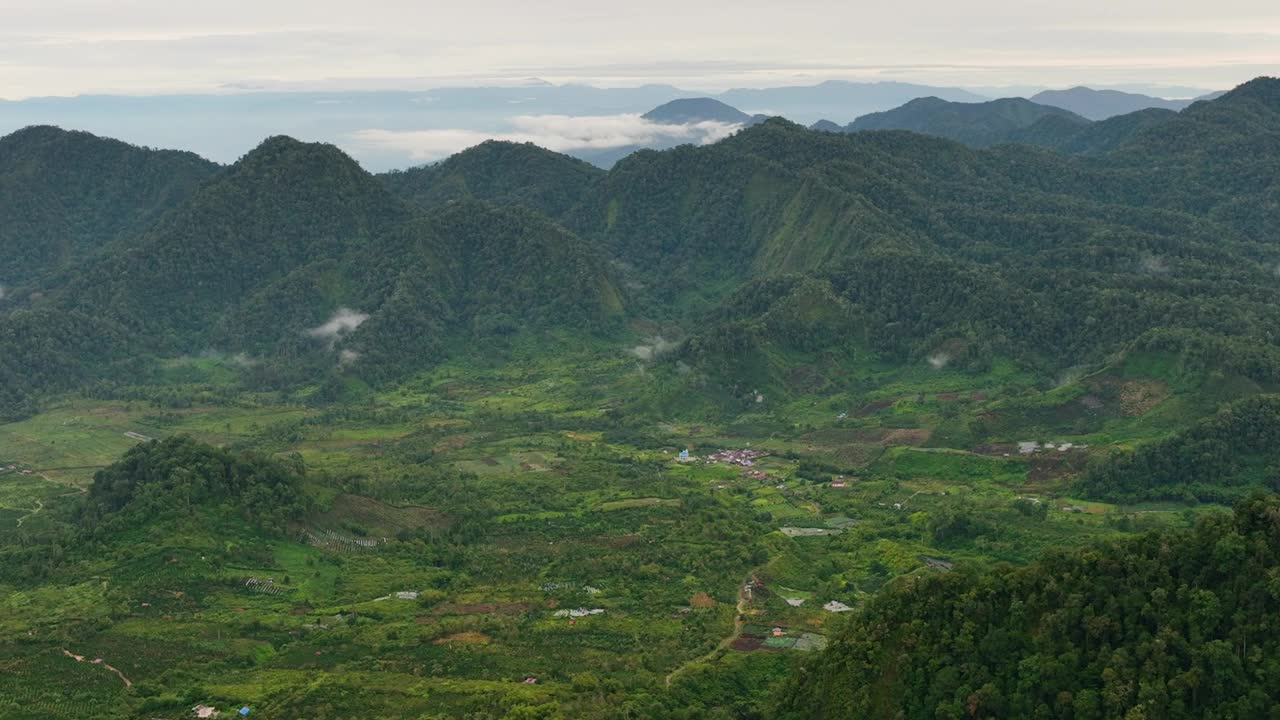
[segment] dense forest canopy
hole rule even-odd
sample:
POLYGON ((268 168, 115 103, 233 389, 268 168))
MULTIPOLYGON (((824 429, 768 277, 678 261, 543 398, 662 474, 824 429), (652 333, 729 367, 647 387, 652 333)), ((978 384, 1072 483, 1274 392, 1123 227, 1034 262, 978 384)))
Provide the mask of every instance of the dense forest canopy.
POLYGON ((1260 496, 1243 502, 1233 514, 1208 517, 1193 530, 1175 534, 1155 534, 1108 546, 1054 553, 1025 568, 936 574, 907 579, 891 587, 856 616, 834 644, 801 670, 781 695, 779 718, 1069 718, 1073 720, 1112 718, 1256 718, 1273 716, 1279 708, 1276 617, 1280 599, 1275 580, 1280 544, 1280 501, 1260 496))
MULTIPOLYGON (((436 166, 374 178, 334 148, 275 137, 220 173, 179 154, 152 153, 79 134, 36 128, 5 138, 2 167, 21 169, 45 152, 44 164, 104 188, 73 196, 96 198, 117 184, 78 163, 83 155, 110 163, 111 152, 139 153, 147 171, 126 173, 156 181, 175 162, 187 173, 164 185, 123 188, 149 204, 114 225, 114 234, 174 203, 178 205, 107 252, 86 255, 77 271, 0 302, 59 314, 77 312, 98 326, 79 343, 105 353, 54 345, 36 354, 19 342, 4 353, 7 372, 21 379, 6 392, 7 415, 29 411, 31 392, 68 385, 33 364, 66 368, 66 378, 110 377, 120 342, 136 357, 218 349, 291 359, 289 365, 319 372, 338 343, 307 342, 304 335, 344 309, 373 320, 364 334, 385 334, 393 324, 413 328, 415 355, 431 363, 459 330, 504 333, 532 322, 589 330, 630 304, 628 314, 697 325, 713 310, 723 322, 732 305, 716 310, 741 284, 783 273, 804 273, 830 285, 850 306, 859 335, 878 351, 917 357, 949 339, 1007 354, 1046 372, 1103 359, 1157 327, 1272 347, 1278 255, 1268 240, 1280 221, 1274 200, 1280 109, 1275 80, 1260 79, 1171 117, 1144 112, 1105 121, 1131 130, 1112 152, 1084 159, 1012 144, 979 153, 951 142, 903 132, 821 133, 774 119, 712 146, 637 153, 608 173, 532 146, 489 142, 436 166), (476 292, 467 277, 491 282, 531 261, 546 264, 533 274, 476 292), (558 231, 533 215, 469 204, 450 209, 460 199, 526 206, 566 228, 558 231), (465 250, 478 240, 496 265, 477 267, 465 250), (81 149, 52 155, 51 142, 81 149), (193 172, 209 179, 193 190, 193 172), (469 218, 489 214, 488 227, 469 218)), ((408 344, 353 337, 351 352, 368 353, 367 379, 387 378, 389 365, 407 370, 408 344)), ((696 353, 707 358, 716 343, 701 339, 696 353)), ((22 236, 60 232, 52 226, 22 236)), ((789 342, 771 332, 764 342, 789 342)))
POLYGON ((278 533, 284 530, 286 521, 298 518, 307 507, 301 486, 304 470, 300 461, 286 462, 251 453, 235 453, 203 444, 188 437, 177 436, 139 445, 114 464, 97 472, 90 486, 78 519, 82 527, 91 528, 101 526, 119 531, 133 524, 155 523, 168 516, 194 513, 207 506, 227 505, 263 529, 278 533))
POLYGON ((0 240, 0 284, 10 287, 47 278, 49 274, 68 269, 113 241, 128 242, 170 209, 187 199, 195 189, 217 171, 217 166, 190 153, 145 149, 79 132, 69 132, 51 127, 31 127, 0 139, 0 240))

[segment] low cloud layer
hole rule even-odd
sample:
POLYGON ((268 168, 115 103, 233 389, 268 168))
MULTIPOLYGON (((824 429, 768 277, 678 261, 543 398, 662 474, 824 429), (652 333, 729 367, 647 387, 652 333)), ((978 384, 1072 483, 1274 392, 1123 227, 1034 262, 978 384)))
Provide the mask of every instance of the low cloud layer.
POLYGON ((306 331, 309 336, 332 343, 344 335, 355 330, 369 318, 368 314, 363 313, 346 308, 339 308, 326 323, 306 331))
POLYGON ((652 122, 637 114, 599 116, 529 115, 512 117, 508 121, 508 130, 490 132, 460 129, 440 129, 409 131, 368 129, 357 132, 354 140, 370 149, 406 153, 419 162, 435 161, 491 139, 513 142, 530 142, 556 152, 611 149, 633 146, 653 147, 687 143, 708 144, 725 138, 742 128, 737 124, 709 121, 680 125, 669 125, 652 122))
POLYGON ((656 336, 649 339, 649 344, 639 345, 629 349, 628 353, 641 360, 650 361, 655 359, 678 347, 678 343, 667 340, 661 336, 656 336))

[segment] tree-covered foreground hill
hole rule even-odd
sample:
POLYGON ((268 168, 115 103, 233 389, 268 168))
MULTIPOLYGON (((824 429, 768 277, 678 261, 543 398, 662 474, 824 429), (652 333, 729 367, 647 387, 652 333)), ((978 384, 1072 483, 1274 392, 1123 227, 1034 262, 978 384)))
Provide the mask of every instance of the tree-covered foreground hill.
POLYGON ((1053 553, 1024 568, 1000 568, 990 572, 936 574, 894 584, 858 614, 828 649, 800 669, 780 695, 777 717, 801 719, 848 718, 1040 718, 1136 720, 1142 718, 1269 718, 1280 712, 1277 612, 1280 608, 1280 504, 1273 496, 1252 498, 1237 507, 1234 514, 1208 517, 1192 530, 1171 534, 1152 534, 1108 546, 1053 553))

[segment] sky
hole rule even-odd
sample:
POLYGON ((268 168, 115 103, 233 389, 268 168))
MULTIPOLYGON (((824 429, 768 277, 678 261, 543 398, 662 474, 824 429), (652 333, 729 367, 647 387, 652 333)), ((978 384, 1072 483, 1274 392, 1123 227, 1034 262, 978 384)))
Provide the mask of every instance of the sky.
POLYGON ((141 94, 232 91, 248 88, 297 89, 417 89, 461 85, 517 84, 531 79, 621 87, 660 82, 705 90, 803 84, 829 79, 887 79, 966 86, 1165 84, 1210 89, 1229 87, 1261 74, 1280 74, 1280 2, 1265 0, 1074 0, 1070 3, 1035 0, 914 0, 910 3, 857 0, 652 0, 643 3, 590 0, 360 0, 0 0, 0 99, 104 93, 141 94))

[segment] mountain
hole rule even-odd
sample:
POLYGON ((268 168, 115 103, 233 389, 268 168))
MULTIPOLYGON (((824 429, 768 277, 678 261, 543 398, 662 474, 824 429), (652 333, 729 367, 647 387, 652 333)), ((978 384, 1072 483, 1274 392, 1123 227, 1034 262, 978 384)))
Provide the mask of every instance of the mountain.
POLYGON ((1279 558, 1280 536, 1275 520, 1280 506, 1274 496, 1245 501, 1231 516, 1216 515, 1203 519, 1194 529, 1147 534, 1134 539, 1082 550, 1054 552, 1025 568, 1001 568, 991 572, 926 572, 895 583, 855 616, 829 648, 796 673, 781 694, 777 717, 787 720, 863 717, 937 718, 1053 716, 1054 712, 1072 717, 1261 717, 1279 702, 1268 660, 1277 650, 1277 598, 1267 582, 1279 558))
POLYGON ((582 200, 591 187, 604 175, 603 171, 583 161, 543 149, 534 145, 489 141, 457 154, 440 163, 379 176, 392 192, 423 207, 429 207, 453 200, 477 198, 503 205, 521 205, 538 210, 552 217, 559 217, 582 200))
MULTIPOLYGON (((453 338, 476 332, 490 336, 550 316, 588 330, 606 327, 628 306, 684 323, 714 309, 751 284, 785 273, 809 274, 857 315, 884 318, 920 300, 894 288, 952 287, 955 297, 904 327, 867 326, 862 337, 896 358, 926 353, 940 334, 989 333, 1002 341, 979 343, 1046 370, 1065 358, 1095 360, 1139 336, 1141 323, 1210 333, 1215 328, 1192 305, 1236 318, 1231 334, 1250 338, 1271 319, 1266 304, 1229 299, 1237 287, 1267 298, 1264 239, 1275 212, 1274 187, 1248 179, 1268 176, 1280 123, 1271 80, 1262 79, 1173 116, 1153 111, 1092 124, 1068 113, 1019 100, 967 105, 927 98, 861 124, 886 125, 895 116, 986 144, 997 128, 1030 136, 1052 123, 1083 151, 1106 153, 1107 162, 1091 165, 1013 145, 984 152, 912 133, 822 133, 770 119, 713 145, 638 152, 607 173, 526 145, 488 143, 439 165, 377 179, 334 147, 274 137, 213 178, 147 228, 81 264, 66 279, 46 282, 32 312, 61 314, 81 327, 74 345, 53 338, 45 368, 65 368, 66 384, 84 381, 86 370, 70 370, 96 341, 101 347, 99 369, 142 358, 214 347, 291 360, 297 373, 313 373, 344 349, 363 355, 370 377, 389 378, 412 367, 376 350, 375 336, 398 348, 410 338, 389 336, 398 322, 418 329, 420 362, 436 362, 453 338), (526 266, 544 268, 531 285, 494 258, 476 266, 469 251, 499 259, 529 235, 526 266), (1117 272, 1135 284, 1123 318, 1100 292, 1117 272), (996 299, 1005 294, 1052 309, 1035 325, 996 299), (1062 298, 1069 296, 1107 330, 1074 325, 1062 298), (1185 273, 1141 275, 1142 267, 1160 267, 1174 256, 1185 273), (326 344, 307 335, 337 318, 337 334, 326 344), (499 283, 476 297, 467 288, 482 281, 499 283), (487 204, 526 205, 524 213, 487 204)), ((10 353, 7 372, 40 388, 63 383, 37 367, 41 353, 28 342, 10 353)), ((774 298, 757 310, 730 304, 708 333, 791 301, 775 288, 759 296, 774 298)), ((708 363, 731 346, 705 339, 696 354, 708 363)), ((767 325, 759 341, 768 346, 783 326, 767 325)))
POLYGON ((731 89, 717 95, 716 99, 748 112, 782 116, 797 122, 810 123, 826 117, 848 118, 889 109, 919 98, 932 96, 955 102, 981 102, 991 98, 961 89, 896 82, 855 82, 832 80, 812 86, 803 86, 757 89, 731 89))
POLYGON ((1075 120, 1053 115, 1045 117, 1026 128, 1016 131, 1009 136, 1009 141, 1041 146, 1070 154, 1097 155, 1105 154, 1125 144, 1141 133, 1175 119, 1178 115, 1175 111, 1158 109, 1146 109, 1122 115, 1118 115, 1082 126, 1075 120))
POLYGON ((269 139, 205 185, 131 241, 84 261, 64 284, 52 283, 31 310, 0 317, 0 338, 7 349, 0 371, 14 380, 7 403, 12 412, 30 406, 27 391, 67 386, 104 374, 136 372, 144 357, 216 348, 253 353, 269 361, 260 369, 286 383, 323 374, 340 358, 346 369, 376 380, 428 365, 444 356, 449 338, 507 336, 526 328, 568 325, 583 333, 602 328, 621 311, 622 300, 598 252, 536 212, 452 199, 426 215, 400 199, 336 148, 278 137, 269 139))
POLYGON ((832 121, 824 119, 816 122, 809 126, 809 129, 822 132, 843 132, 843 127, 832 121))
POLYGON ((1018 98, 1009 98, 979 103, 956 103, 933 97, 914 99, 895 109, 860 117, 846 127, 847 131, 900 129, 944 137, 977 147, 984 147, 1008 141, 1014 132, 1027 128, 1047 117, 1056 117, 1063 121, 1084 126, 1089 121, 1071 112, 1018 98))
POLYGON ((663 124, 680 125, 707 122, 715 122, 742 125, 752 124, 763 120, 763 116, 751 116, 720 101, 709 98, 688 98, 674 100, 664 104, 644 114, 644 119, 663 124))
MULTIPOLYGON (((1237 182, 1230 195, 1216 189, 1199 152, 1164 169, 1146 168, 1134 149, 1179 124, 1205 122, 1199 104, 1182 115, 1162 116, 1149 128, 1125 132, 1104 160, 1089 162, 1017 144, 977 152, 950 141, 904 132, 834 134, 809 131, 781 120, 771 120, 712 146, 638 153, 618 165, 597 187, 593 197, 564 221, 582 237, 595 239, 626 264, 627 282, 643 289, 656 314, 679 308, 704 308, 680 358, 722 388, 766 389, 773 398, 801 391, 789 369, 800 356, 812 359, 807 382, 839 377, 841 358, 856 350, 911 363, 945 349, 952 361, 977 368, 1002 355, 1041 369, 1103 362, 1156 327, 1186 330, 1171 350, 1264 383, 1273 382, 1280 367, 1271 353, 1226 352, 1227 335, 1248 346, 1265 338, 1274 313, 1266 306, 1276 290, 1261 230, 1274 210, 1272 186, 1237 182), (780 280, 789 272, 815 280, 796 287, 780 280), (1164 178, 1153 185, 1140 180, 1143 172, 1164 178), (812 312, 819 307, 846 308, 833 315, 812 312), (1039 307, 1033 318, 1017 309, 1039 307)), ((1272 163, 1265 148, 1279 124, 1259 102, 1262 87, 1218 100, 1212 115, 1250 123, 1248 155, 1224 147, 1219 162, 1240 169, 1272 163)), ((1231 136, 1222 129, 1201 132, 1195 147, 1217 147, 1231 136)), ((1081 129, 1098 127, 1057 110, 1044 113, 1081 129)))
MULTIPOLYGON (((332 90, 292 90, 271 85, 229 86, 219 93, 145 96, 94 95, 34 98, 18 101, 0 100, 0 135, 32 124, 53 124, 78 128, 136 144, 188 150, 221 163, 231 164, 265 137, 284 133, 308 140, 336 144, 371 171, 402 169, 423 162, 407 149, 361 142, 361 132, 376 129, 399 132, 428 131, 509 134, 514 116, 560 116, 595 117, 642 113, 674 99, 706 97, 708 93, 655 84, 621 88, 600 88, 579 84, 532 83, 498 87, 424 87, 401 90, 370 90, 336 81, 332 90)), ((784 116, 806 124, 824 117, 847 118, 895 107, 913 98, 932 95, 966 103, 988 98, 958 89, 898 83, 851 83, 832 80, 815 86, 732 90, 709 97, 748 112, 784 116)), ((601 152, 585 159, 607 167, 624 154, 601 152)))
POLYGON ((82 270, 67 292, 65 303, 111 317, 150 336, 206 343, 212 317, 262 285, 282 278, 298 267, 319 258, 338 256, 352 249, 364 248, 393 225, 410 219, 411 211, 357 164, 332 146, 302 143, 283 136, 267 140, 196 193, 188 201, 138 238, 127 250, 98 259, 82 270))
POLYGON ((1086 87, 1076 87, 1064 90, 1047 90, 1032 96, 1030 100, 1036 103, 1065 109, 1091 120, 1104 120, 1108 118, 1149 109, 1180 111, 1191 105, 1194 100, 1172 100, 1116 90, 1097 90, 1086 87))
POLYGON ((24 283, 67 268, 115 240, 130 238, 192 194, 204 182, 217 172, 217 166, 189 153, 150 150, 80 132, 68 132, 51 126, 30 127, 0 139, 0 246, 0 287, 24 283))

